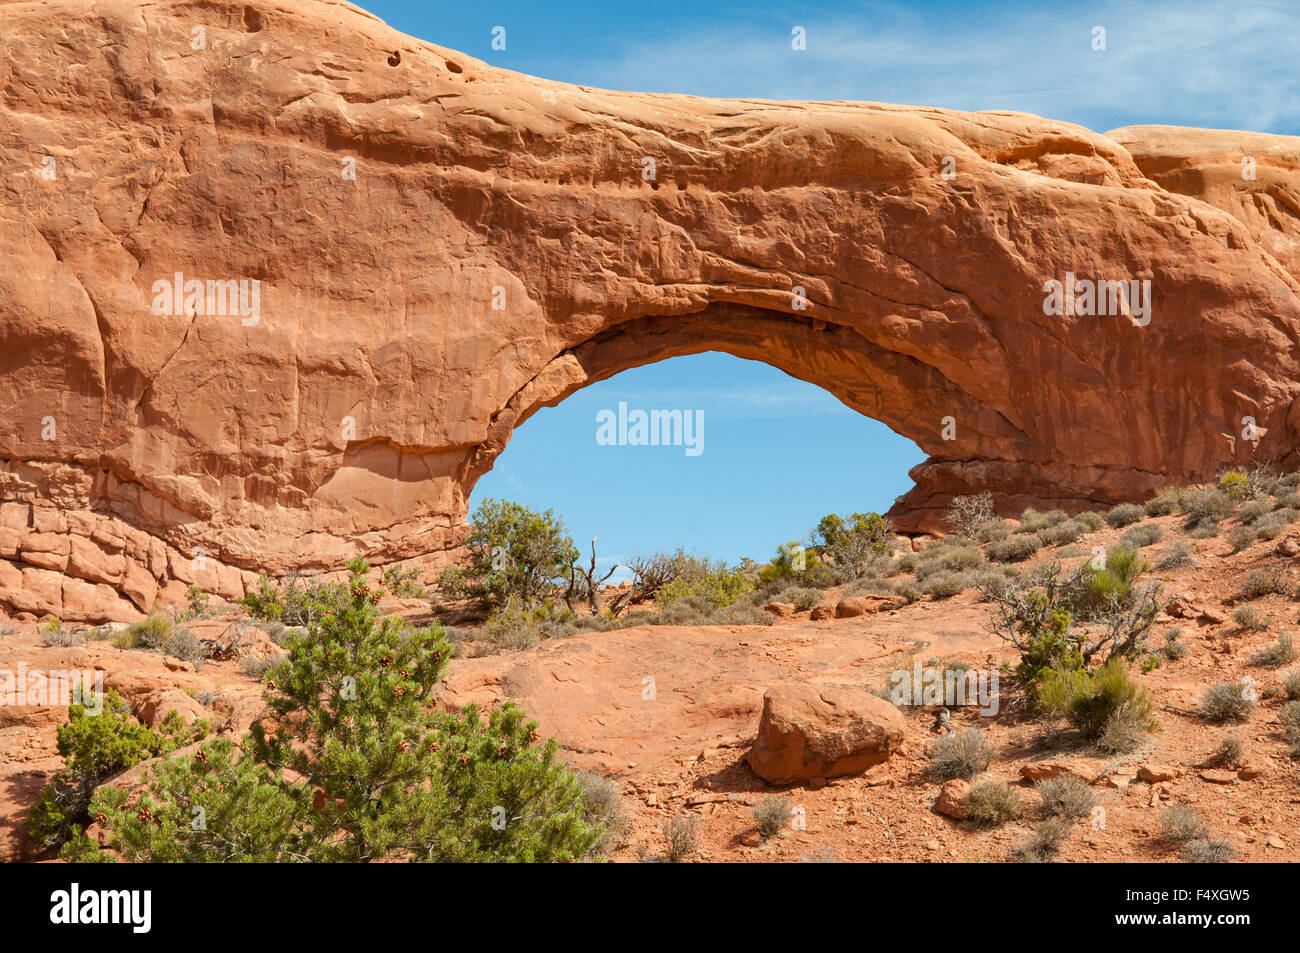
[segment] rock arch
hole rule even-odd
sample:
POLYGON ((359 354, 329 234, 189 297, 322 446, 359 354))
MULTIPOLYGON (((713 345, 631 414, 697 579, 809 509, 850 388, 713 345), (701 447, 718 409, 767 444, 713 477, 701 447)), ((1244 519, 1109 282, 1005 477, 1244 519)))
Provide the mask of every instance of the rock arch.
POLYGON ((0 204, 0 602, 15 610, 89 617, 138 612, 194 583, 237 596, 260 569, 333 568, 358 548, 385 562, 451 548, 472 487, 528 414, 590 381, 660 357, 713 349, 766 361, 818 385, 917 442, 930 457, 893 513, 904 529, 930 528, 952 494, 991 488, 1005 507, 1108 505, 1251 458, 1293 463, 1300 434, 1297 370, 1300 306, 1300 139, 1151 126, 1103 134, 1026 114, 956 112, 865 103, 782 103, 609 92, 517 75, 395 32, 359 9, 289 0, 171 8, 119 0, 90 15, 77 3, 8 7, 1 82, 7 201, 0 204), (1044 283, 1071 274, 1087 280, 1150 280, 1152 319, 1044 314, 1044 283), (155 283, 177 275, 204 282, 258 281, 258 314, 154 313, 155 283), (193 26, 205 26, 208 49, 191 49, 193 26), (1240 177, 1242 155, 1255 158, 1256 178, 1240 177), (954 418, 957 440, 942 439, 942 418, 954 418))

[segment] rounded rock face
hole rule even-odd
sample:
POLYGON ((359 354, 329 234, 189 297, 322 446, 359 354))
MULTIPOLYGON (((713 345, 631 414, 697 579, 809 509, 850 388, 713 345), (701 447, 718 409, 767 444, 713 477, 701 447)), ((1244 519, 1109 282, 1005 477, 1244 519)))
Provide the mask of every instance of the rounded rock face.
POLYGON ((914 440, 929 456, 891 514, 905 532, 938 528, 951 496, 991 490, 1005 513, 1030 505, 1081 508, 1143 497, 1163 484, 1207 476, 1228 462, 1295 461, 1300 422, 1299 139, 1147 126, 1104 134, 1024 114, 956 112, 875 104, 741 102, 604 91, 529 78, 400 34, 350 5, 258 0, 176 7, 131 0, 4 5, 6 199, 0 211, 0 604, 19 612, 122 617, 180 597, 191 582, 231 599, 255 583, 256 570, 335 569, 358 550, 380 563, 454 550, 471 490, 524 419, 589 383, 670 356, 717 350, 779 366, 914 440), (1243 151, 1253 157, 1253 179, 1238 174, 1243 151))
POLYGON ((858 688, 789 684, 766 691, 756 742, 744 758, 757 775, 772 784, 783 784, 856 774, 887 759, 902 743, 906 724, 900 712, 891 704, 858 688))

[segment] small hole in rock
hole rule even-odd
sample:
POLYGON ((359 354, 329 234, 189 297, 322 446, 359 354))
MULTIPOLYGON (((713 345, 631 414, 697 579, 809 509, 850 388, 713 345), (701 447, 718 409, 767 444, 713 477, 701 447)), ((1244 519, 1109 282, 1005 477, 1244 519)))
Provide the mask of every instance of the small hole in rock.
POLYGON ((395 67, 399 65, 401 61, 400 52, 395 51, 388 57, 387 62, 391 67, 395 67))
POLYGON ((455 74, 459 74, 463 72, 463 67, 459 64, 453 61, 445 61, 446 68, 451 72, 455 74))
POLYGON ((245 7, 243 14, 243 19, 247 32, 259 32, 263 26, 263 20, 260 12, 250 7, 245 7))

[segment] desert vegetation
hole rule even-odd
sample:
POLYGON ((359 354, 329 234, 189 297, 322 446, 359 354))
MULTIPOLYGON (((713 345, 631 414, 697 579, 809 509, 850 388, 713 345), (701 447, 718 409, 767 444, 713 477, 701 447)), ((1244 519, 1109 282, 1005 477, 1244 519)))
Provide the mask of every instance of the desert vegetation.
MULTIPOLYGON (((710 814, 677 801, 646 814, 642 792, 600 772, 582 771, 510 701, 450 710, 430 703, 452 660, 503 658, 574 638, 593 646, 631 631, 702 631, 717 625, 742 645, 793 624, 810 635, 854 618, 907 620, 919 609, 974 620, 988 638, 985 655, 915 655, 946 684, 994 672, 1001 682, 988 714, 943 699, 898 702, 892 678, 872 692, 893 703, 914 734, 927 735, 913 784, 935 793, 952 784, 953 835, 970 841, 962 856, 986 859, 983 837, 1012 825, 1017 833, 989 859, 1049 863, 1098 842, 1093 827, 1115 795, 1088 773, 1149 786, 1163 806, 1151 831, 1154 857, 1217 863, 1242 857, 1241 839, 1176 797, 1191 784, 1247 783, 1269 745, 1284 772, 1300 762, 1300 678, 1290 627, 1300 616, 1289 529, 1297 514, 1297 478, 1233 469, 1206 486, 1162 490, 1147 502, 1082 513, 1030 508, 1002 517, 991 494, 955 498, 947 515, 950 534, 912 541, 877 513, 827 514, 803 540, 780 541, 763 561, 723 562, 679 548, 630 558, 621 567, 600 558, 596 539, 578 547, 559 516, 506 501, 486 501, 475 511, 462 561, 433 575, 415 565, 351 563, 348 574, 265 576, 233 607, 192 586, 181 605, 154 611, 128 626, 89 627, 46 618, 35 636, 50 651, 104 645, 194 672, 225 665, 258 684, 269 714, 242 736, 212 732, 225 716, 212 690, 191 693, 202 713, 148 716, 111 692, 101 712, 73 706, 57 737, 62 766, 29 812, 30 839, 45 856, 134 860, 600 860, 609 857, 673 863, 704 859, 719 850, 710 814), (1175 769, 1158 764, 1170 736, 1186 732, 1188 749, 1175 769), (1213 598, 1187 591, 1187 576, 1215 579, 1213 598), (1163 673, 1196 691, 1170 699, 1163 673), (148 771, 123 787, 113 780, 143 761, 148 771), (195 810, 218 824, 191 827, 195 810), (1065 764, 1040 777, 1037 761, 1065 764)), ((742 767, 733 767, 754 794, 701 799, 737 816, 735 842, 763 854, 807 861, 839 858, 846 844, 808 844, 802 833, 809 789, 771 789, 742 767)), ((878 790, 889 812, 905 809, 878 790)), ((690 763, 714 764, 707 749, 690 763)), ((898 815, 880 814, 882 833, 898 815)))

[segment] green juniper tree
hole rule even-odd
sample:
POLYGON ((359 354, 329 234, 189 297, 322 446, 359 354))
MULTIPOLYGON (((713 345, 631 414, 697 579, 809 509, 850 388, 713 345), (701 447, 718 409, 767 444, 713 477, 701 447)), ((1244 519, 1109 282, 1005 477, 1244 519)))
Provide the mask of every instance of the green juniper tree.
POLYGON ((449 567, 438 577, 439 588, 447 597, 472 599, 486 609, 497 609, 513 598, 525 606, 531 606, 560 593, 560 579, 569 579, 569 569, 579 557, 579 552, 565 531, 563 521, 550 510, 539 513, 511 501, 488 499, 482 502, 472 517, 470 531, 464 542, 469 558, 467 566, 449 567))
MULTIPOLYGON (((348 599, 325 610, 306 633, 288 642, 288 658, 265 675, 273 726, 256 725, 241 748, 223 740, 163 764, 135 804, 121 791, 101 787, 90 808, 110 834, 109 846, 127 860, 252 861, 369 861, 392 858, 419 861, 582 860, 600 839, 602 826, 585 820, 582 787, 558 759, 554 738, 539 744, 535 724, 509 702, 485 717, 475 705, 453 714, 435 707, 431 694, 444 673, 452 649, 439 628, 413 629, 375 609, 380 593, 365 582, 369 566, 359 557, 349 564, 348 599)), ((84 860, 97 849, 84 836, 64 853, 84 860)))

